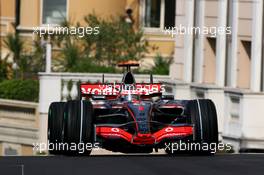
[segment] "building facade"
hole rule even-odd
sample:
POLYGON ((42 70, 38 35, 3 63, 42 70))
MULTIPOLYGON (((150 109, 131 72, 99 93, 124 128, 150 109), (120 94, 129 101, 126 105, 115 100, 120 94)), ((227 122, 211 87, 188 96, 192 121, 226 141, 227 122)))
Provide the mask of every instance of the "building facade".
POLYGON ((15 32, 14 31, 12 26, 15 22, 15 0, 9 0, 11 1, 5 0, 1 0, 0 3, 0 48, 1 58, 3 58, 7 53, 6 49, 5 49, 3 41, 5 36, 9 33, 15 32))
MULTIPOLYGON (((148 49, 150 53, 147 53, 143 64, 147 65, 158 53, 165 57, 172 57, 174 53, 174 39, 164 34, 162 29, 167 26, 174 27, 175 17, 175 7, 176 9, 175 1, 161 0, 102 0, 98 1, 92 0, 1 0, 1 41, 9 32, 13 32, 11 23, 15 24, 15 29, 17 30, 27 43, 28 49, 32 45, 33 31, 33 27, 44 27, 50 25, 58 25, 65 19, 74 24, 78 22, 85 26, 84 17, 89 14, 94 13, 100 17, 109 18, 112 16, 125 16, 128 9, 132 11, 132 16, 135 29, 144 28, 145 37, 149 43, 150 47, 148 49)), ((1 48, 3 57, 8 53, 3 44, 2 43, 1 48)))
POLYGON ((263 107, 264 103, 263 86, 264 69, 263 64, 264 57, 263 52, 263 19, 263 0, 176 0, 176 26, 184 25, 187 28, 195 27, 206 28, 217 27, 230 28, 231 33, 222 34, 210 32, 195 34, 176 35, 175 42, 175 50, 174 61, 171 67, 170 75, 174 80, 181 83, 175 83, 176 88, 174 93, 180 98, 209 98, 213 99, 217 107, 219 119, 219 129, 223 140, 232 143, 236 151, 246 149, 264 149, 264 130, 263 107))

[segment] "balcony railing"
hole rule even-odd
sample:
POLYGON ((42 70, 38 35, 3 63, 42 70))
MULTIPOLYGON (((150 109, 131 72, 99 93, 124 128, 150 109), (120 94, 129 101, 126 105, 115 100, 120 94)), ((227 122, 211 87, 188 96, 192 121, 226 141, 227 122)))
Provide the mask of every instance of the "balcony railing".
POLYGON ((36 103, 12 100, 0 99, 0 142, 6 142, 32 146, 32 144, 38 140, 38 131, 39 127, 38 112, 38 104, 36 103))

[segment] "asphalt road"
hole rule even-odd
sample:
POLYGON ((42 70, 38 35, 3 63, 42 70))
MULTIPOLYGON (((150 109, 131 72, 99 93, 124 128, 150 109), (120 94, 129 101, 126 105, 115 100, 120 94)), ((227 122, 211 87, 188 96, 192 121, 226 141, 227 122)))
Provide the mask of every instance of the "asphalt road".
POLYGON ((153 155, 145 156, 133 155, 125 156, 127 155, 101 156, 97 155, 89 157, 66 157, 60 156, 38 157, 0 157, 0 175, 83 175, 81 174, 90 175, 114 175, 118 174, 127 175, 186 175, 194 174, 209 175, 242 175, 246 174, 255 175, 255 174, 264 175, 264 154, 233 154, 231 155, 218 155, 209 157, 205 156, 194 156, 196 157, 182 155, 171 157, 163 155, 153 155))

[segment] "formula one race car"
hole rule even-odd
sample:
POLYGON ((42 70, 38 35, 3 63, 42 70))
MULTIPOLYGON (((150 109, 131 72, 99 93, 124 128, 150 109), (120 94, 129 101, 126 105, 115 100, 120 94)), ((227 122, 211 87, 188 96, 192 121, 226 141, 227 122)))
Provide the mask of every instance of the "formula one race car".
MULTIPOLYGON (((177 143, 214 144, 218 144, 218 130, 216 109, 214 103, 208 99, 182 100, 175 100, 173 95, 162 95, 165 91, 164 85, 160 83, 153 83, 152 75, 150 75, 150 83, 136 83, 135 79, 130 69, 133 66, 138 66, 138 63, 129 61, 118 65, 128 68, 124 74, 121 83, 104 83, 103 79, 101 83, 80 83, 79 99, 66 102, 53 102, 50 106, 48 116, 48 135, 49 143, 62 145, 76 143, 74 144, 87 143, 99 143, 100 147, 116 152, 131 153, 150 153, 154 150, 164 149, 168 154, 172 154, 176 149, 167 146, 173 143, 177 143)), ((52 154, 64 154, 71 153, 90 154, 91 149, 81 153, 77 151, 69 150, 54 149, 49 151, 52 154)), ((202 153, 209 153, 208 151, 198 150, 202 153)))

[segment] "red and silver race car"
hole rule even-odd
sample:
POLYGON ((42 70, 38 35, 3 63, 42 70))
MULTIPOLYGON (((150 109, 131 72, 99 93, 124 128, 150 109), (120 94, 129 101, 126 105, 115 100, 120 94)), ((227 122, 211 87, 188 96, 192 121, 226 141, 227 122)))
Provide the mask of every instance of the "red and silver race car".
MULTIPOLYGON (((136 83, 135 79, 130 69, 131 66, 138 66, 138 64, 133 62, 128 62, 119 65, 126 66, 127 70, 124 74, 121 83, 84 83, 80 84, 79 100, 73 100, 66 102, 54 102, 50 105, 48 119, 48 137, 49 143, 56 144, 62 144, 99 143, 100 147, 116 152, 131 153, 150 153, 154 150, 164 149, 169 155, 177 151, 172 147, 177 143, 189 143, 202 144, 218 144, 218 130, 216 109, 214 103, 208 99, 184 100, 175 100, 173 95, 162 95, 165 90, 164 86, 160 83, 154 83, 150 74, 150 83, 136 83)), ((54 149, 49 152, 53 154, 79 153, 80 152, 70 150, 64 151, 54 149)), ((209 153, 211 150, 200 150, 198 152, 209 153)), ((91 149, 81 153, 90 154, 91 149)))

